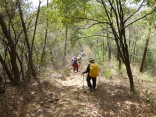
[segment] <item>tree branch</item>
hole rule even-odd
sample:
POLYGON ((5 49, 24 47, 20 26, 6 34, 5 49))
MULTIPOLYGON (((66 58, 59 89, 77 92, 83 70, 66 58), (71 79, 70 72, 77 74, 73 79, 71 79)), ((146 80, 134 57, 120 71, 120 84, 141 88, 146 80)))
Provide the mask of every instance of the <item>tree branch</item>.
POLYGON ((93 21, 104 24, 108 24, 109 26, 109 23, 108 22, 104 22, 94 19, 90 18, 78 17, 73 17, 72 15, 72 18, 75 18, 83 20, 93 21))
POLYGON ((143 0, 138 9, 127 18, 124 22, 125 23, 136 13, 140 10, 142 6, 145 1, 146 0, 143 0))
POLYGON ((106 37, 111 39, 114 40, 114 38, 102 35, 92 35, 90 36, 81 37, 77 38, 77 40, 76 41, 80 39, 84 38, 97 37, 106 37))
POLYGON ((153 11, 152 9, 152 11, 148 13, 136 20, 132 22, 125 26, 125 28, 126 28, 136 22, 140 20, 153 13, 156 11, 156 6, 153 11))

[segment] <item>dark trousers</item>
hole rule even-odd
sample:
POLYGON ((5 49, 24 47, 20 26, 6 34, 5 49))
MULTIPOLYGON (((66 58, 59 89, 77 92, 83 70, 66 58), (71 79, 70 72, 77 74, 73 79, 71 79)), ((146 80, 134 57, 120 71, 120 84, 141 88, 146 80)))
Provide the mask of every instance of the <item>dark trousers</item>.
POLYGON ((73 66, 73 70, 74 72, 77 71, 78 73, 78 64, 74 64, 73 66))
POLYGON ((92 78, 88 76, 87 75, 87 79, 85 80, 87 80, 87 84, 90 89, 95 89, 96 87, 96 78, 92 78), (92 79, 92 84, 91 82, 92 79))

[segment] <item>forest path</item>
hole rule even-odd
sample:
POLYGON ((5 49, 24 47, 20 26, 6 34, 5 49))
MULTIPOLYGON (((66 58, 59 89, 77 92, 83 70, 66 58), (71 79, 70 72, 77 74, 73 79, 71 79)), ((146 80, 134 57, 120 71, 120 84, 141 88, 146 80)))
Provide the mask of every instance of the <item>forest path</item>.
POLYGON ((84 80, 84 89, 83 86, 83 77, 81 72, 75 73, 70 72, 70 76, 65 77, 61 74, 57 74, 50 69, 48 69, 39 76, 41 80, 39 83, 35 82, 29 85, 17 87, 16 89, 10 86, 8 90, 0 99, 4 101, 1 101, 0 110, 4 113, 0 113, 0 117, 155 117, 156 115, 150 106, 150 103, 142 98, 140 98, 140 95, 136 93, 131 93, 129 90, 129 84, 128 79, 121 77, 117 76, 112 79, 105 79, 102 77, 98 77, 97 88, 95 91, 91 92, 87 89, 86 80, 84 80))
POLYGON ((37 115, 37 113, 33 114, 34 115, 46 117, 117 117, 115 116, 124 117, 154 117, 155 114, 153 112, 148 102, 145 100, 139 97, 139 94, 134 94, 129 91, 129 84, 128 79, 122 78, 124 77, 119 78, 109 79, 104 79, 103 77, 99 77, 97 80, 97 87, 96 91, 92 92, 89 91, 86 82, 85 77, 83 81, 83 77, 81 73, 82 72, 74 73, 70 71, 70 76, 66 77, 65 77, 60 74, 53 74, 50 70, 46 73, 48 73, 48 77, 45 77, 41 85, 44 93, 43 93, 44 99, 41 98, 38 107, 40 107, 40 110, 37 115), (46 98, 44 95, 47 95, 46 98), (84 88, 83 86, 84 83, 84 88))

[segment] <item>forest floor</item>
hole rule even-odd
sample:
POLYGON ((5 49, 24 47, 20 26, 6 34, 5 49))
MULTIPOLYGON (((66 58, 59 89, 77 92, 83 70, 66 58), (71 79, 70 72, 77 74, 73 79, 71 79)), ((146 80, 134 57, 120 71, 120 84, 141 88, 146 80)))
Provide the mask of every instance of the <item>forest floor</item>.
POLYGON ((0 94, 0 117, 156 117, 156 106, 153 100, 155 101, 156 93, 155 95, 156 89, 155 84, 151 82, 147 83, 140 82, 139 90, 134 93, 129 91, 129 83, 128 79, 122 76, 117 76, 111 79, 107 79, 99 76, 97 83, 97 89, 91 93, 87 87, 86 82, 83 78, 81 72, 75 73, 71 72, 69 77, 65 77, 60 74, 54 73, 51 69, 47 69, 40 77, 40 81, 27 84, 22 84, 18 87, 14 87, 8 84, 7 85, 7 89, 5 94, 0 94))

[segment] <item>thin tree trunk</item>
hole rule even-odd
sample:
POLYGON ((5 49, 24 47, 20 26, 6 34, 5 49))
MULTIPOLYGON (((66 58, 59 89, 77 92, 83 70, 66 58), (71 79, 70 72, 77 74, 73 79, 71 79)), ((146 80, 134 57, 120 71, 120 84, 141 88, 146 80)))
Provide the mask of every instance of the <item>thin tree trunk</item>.
POLYGON ((25 36, 25 41, 27 46, 28 54, 28 73, 26 74, 26 78, 30 78, 32 74, 31 70, 32 62, 32 54, 31 50, 28 36, 26 26, 24 21, 23 14, 21 7, 21 4, 19 0, 17 0, 17 4, 19 11, 19 13, 22 25, 24 34, 25 36))
POLYGON ((138 37, 138 30, 136 36, 136 37, 133 43, 133 48, 132 59, 130 59, 134 62, 135 62, 136 52, 136 48, 138 37))
POLYGON ((103 58, 103 62, 104 60, 105 51, 104 53, 105 47, 105 43, 103 38, 102 47, 103 51, 102 49, 103 58))
POLYGON ((3 67, 3 68, 6 73, 8 77, 11 82, 14 82, 14 79, 9 69, 6 64, 1 55, 0 56, 0 61, 3 67))
MULTIPOLYGON (((47 11, 46 20, 46 25, 45 38, 44 42, 43 47, 41 58, 41 65, 43 65, 43 63, 45 55, 45 50, 47 41, 48 27, 49 23, 47 22, 49 22, 48 17, 48 13, 47 11)), ((48 5, 49 1, 47 0, 47 7, 48 9, 48 5)))
POLYGON ((122 61, 120 57, 118 50, 117 52, 117 59, 119 63, 119 67, 118 65, 119 70, 121 70, 122 61))
MULTIPOLYGON (((109 32, 107 32, 107 42, 108 54, 108 59, 110 62, 111 58, 111 44, 109 36, 109 32)), ((107 30, 109 30, 108 27, 107 25, 107 30)))
POLYGON ((65 30, 65 37, 64 44, 65 42, 64 49, 64 58, 63 65, 67 64, 66 63, 66 59, 67 47, 68 34, 68 27, 66 25, 65 30))
POLYGON ((127 72, 130 83, 130 90, 132 91, 136 90, 134 88, 134 84, 133 77, 130 65, 127 61, 126 68, 127 72))
POLYGON ((40 6, 41 2, 40 0, 39 3, 38 10, 35 23, 35 27, 32 41, 31 46, 30 44, 27 32, 26 26, 24 21, 23 14, 21 7, 20 1, 18 0, 17 0, 17 4, 19 9, 20 18, 21 20, 24 33, 25 37, 25 41, 27 46, 28 52, 28 69, 27 76, 26 77, 28 82, 30 80, 31 76, 36 77, 36 74, 34 66, 32 56, 33 58, 33 51, 32 53, 33 50, 35 37, 37 25, 39 14, 40 10, 40 6))
POLYGON ((98 37, 96 40, 97 44, 96 48, 97 50, 98 60, 100 57, 100 53, 99 49, 100 51, 99 46, 99 42, 98 37))
MULTIPOLYGON (((112 58, 111 53, 112 55, 111 46, 111 42, 110 38, 107 38, 108 42, 108 52, 109 62, 112 58)), ((113 9, 111 7, 110 12, 110 16, 112 20, 113 17, 112 12, 113 14, 113 9)), ((107 37, 109 37, 109 33, 107 31, 107 37)), ((107 25, 107 30, 109 30, 108 26, 107 25)), ((113 19, 112 22, 113 24, 113 19)))
MULTIPOLYGON (((29 64, 31 72, 33 77, 36 78, 36 73, 37 75, 35 68, 32 57, 33 57, 34 41, 35 41, 36 31, 38 23, 39 14, 40 12, 41 0, 39 0, 39 3, 37 13, 35 24, 35 27, 32 41, 31 45, 30 58, 29 64)), ((30 78, 30 76, 28 80, 29 82, 30 78)))
POLYGON ((147 54, 148 46, 150 38, 151 28, 149 28, 148 35, 148 36, 146 40, 144 51, 142 58, 142 60, 140 68, 140 72, 143 72, 145 60, 147 54))
POLYGON ((110 61, 112 57, 111 56, 111 52, 112 54, 111 49, 111 41, 108 37, 107 40, 108 44, 107 42, 108 48, 108 55, 109 61, 110 61))

